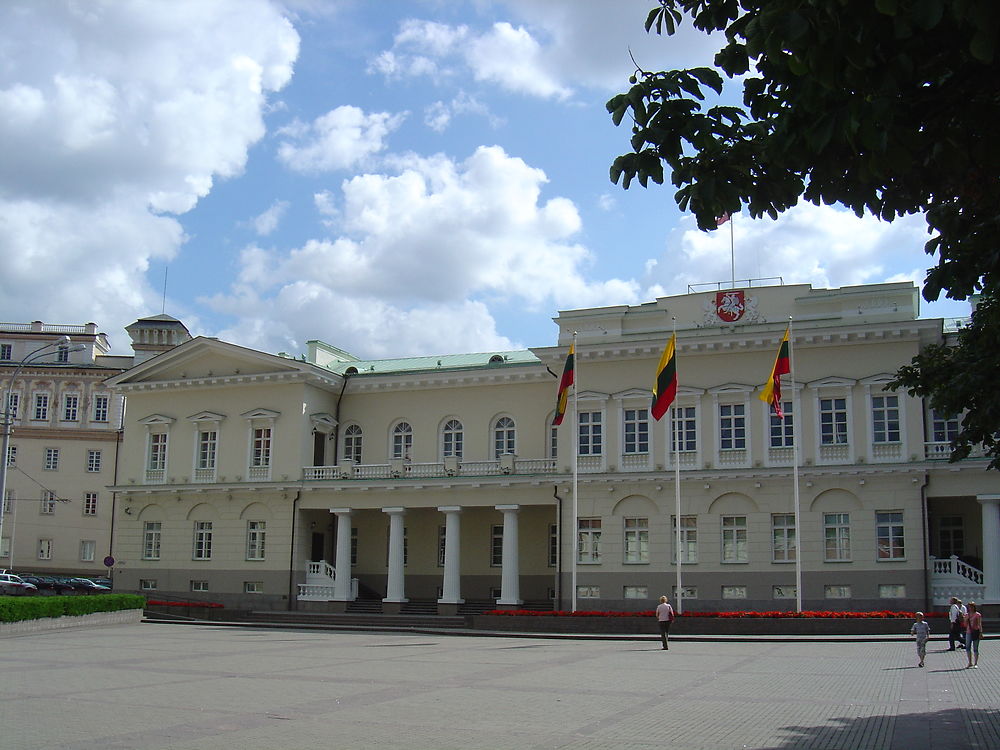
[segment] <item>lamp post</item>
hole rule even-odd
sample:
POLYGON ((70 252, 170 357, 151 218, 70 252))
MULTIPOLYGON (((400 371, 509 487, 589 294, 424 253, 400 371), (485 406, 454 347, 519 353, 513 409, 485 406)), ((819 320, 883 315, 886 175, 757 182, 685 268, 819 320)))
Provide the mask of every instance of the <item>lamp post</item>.
MULTIPOLYGON (((2 452, 0 452, 0 540, 2 540, 3 524, 3 509, 6 505, 6 485, 8 469, 9 447, 13 426, 13 416, 11 412, 11 398, 15 380, 25 366, 53 353, 49 350, 55 347, 67 347, 70 342, 70 337, 65 335, 54 341, 46 344, 31 352, 18 363, 11 376, 4 393, 2 431, 2 452)), ((76 351, 86 348, 81 343, 69 349, 69 351, 76 351)), ((13 540, 11 540, 9 558, 13 560, 13 540)))

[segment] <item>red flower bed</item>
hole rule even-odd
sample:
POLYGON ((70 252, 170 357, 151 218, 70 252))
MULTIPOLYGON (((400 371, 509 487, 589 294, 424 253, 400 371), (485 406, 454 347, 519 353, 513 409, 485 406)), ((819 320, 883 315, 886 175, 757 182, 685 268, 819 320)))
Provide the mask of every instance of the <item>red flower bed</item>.
MULTIPOLYGON (((853 619, 866 618, 889 619, 914 619, 915 612, 885 611, 855 612, 849 611, 741 611, 719 612, 688 612, 677 615, 681 617, 726 618, 809 618, 853 619)), ((487 615, 512 616, 586 617, 655 617, 655 611, 618 612, 614 611, 543 611, 521 610, 492 610, 483 613, 487 615)), ((941 612, 927 613, 924 617, 944 617, 947 613, 941 612)))
POLYGON ((209 602, 175 601, 167 601, 147 600, 147 606, 175 607, 195 607, 218 608, 224 608, 224 604, 209 602))

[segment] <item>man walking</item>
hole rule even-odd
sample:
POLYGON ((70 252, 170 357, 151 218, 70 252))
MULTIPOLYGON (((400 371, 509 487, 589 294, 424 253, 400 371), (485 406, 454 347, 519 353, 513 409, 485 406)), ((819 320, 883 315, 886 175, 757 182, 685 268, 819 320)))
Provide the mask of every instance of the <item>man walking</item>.
POLYGON ((964 631, 965 619, 967 612, 960 599, 956 597, 951 597, 949 611, 949 651, 956 651, 956 641, 959 648, 965 648, 964 639, 964 631))
POLYGON ((656 609, 656 615, 658 622, 662 643, 662 648, 668 651, 668 636, 670 625, 674 619, 675 615, 674 611, 668 600, 667 596, 664 595, 659 598, 659 604, 656 609))

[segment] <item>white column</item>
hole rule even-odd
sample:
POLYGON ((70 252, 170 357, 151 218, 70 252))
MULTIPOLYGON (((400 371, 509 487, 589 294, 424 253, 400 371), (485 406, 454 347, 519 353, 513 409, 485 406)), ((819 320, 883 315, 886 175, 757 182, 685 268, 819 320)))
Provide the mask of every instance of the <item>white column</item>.
POLYGON ((381 511, 389 515, 390 523, 387 592, 386 597, 381 601, 400 603, 408 601, 404 595, 404 521, 405 509, 401 507, 381 508, 381 511))
POLYGON ((460 585, 460 515, 462 510, 461 506, 443 506, 436 509, 446 514, 444 568, 442 588, 442 597, 437 601, 441 604, 461 604, 465 600, 461 598, 460 585))
POLYGON ((494 507, 503 513, 504 520, 503 529, 501 588, 501 596, 497 603, 499 605, 517 606, 523 603, 519 595, 518 520, 519 505, 498 505, 494 507))
POLYGON ((985 590, 984 595, 984 602, 991 603, 1000 603, 1000 494, 978 495, 977 499, 981 505, 983 545, 983 566, 985 590))
POLYGON ((336 577, 334 587, 334 601, 353 601, 351 579, 351 509, 347 508, 331 509, 330 512, 336 516, 337 524, 337 533, 335 563, 336 577))

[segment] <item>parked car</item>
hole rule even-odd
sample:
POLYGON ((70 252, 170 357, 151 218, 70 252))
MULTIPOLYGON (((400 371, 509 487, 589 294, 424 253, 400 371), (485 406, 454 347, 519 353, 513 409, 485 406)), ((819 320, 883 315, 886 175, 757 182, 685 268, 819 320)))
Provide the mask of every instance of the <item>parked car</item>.
POLYGON ((45 575, 30 574, 21 576, 22 579, 35 585, 40 592, 50 591, 56 594, 63 594, 69 592, 74 591, 74 587, 67 581, 53 576, 45 575))
POLYGON ((72 578, 70 581, 76 590, 87 593, 103 593, 111 591, 110 587, 98 584, 89 579, 83 578, 72 578))
POLYGON ((22 595, 35 594, 38 590, 36 585, 23 580, 20 576, 9 573, 0 573, 0 594, 9 595, 22 595))

